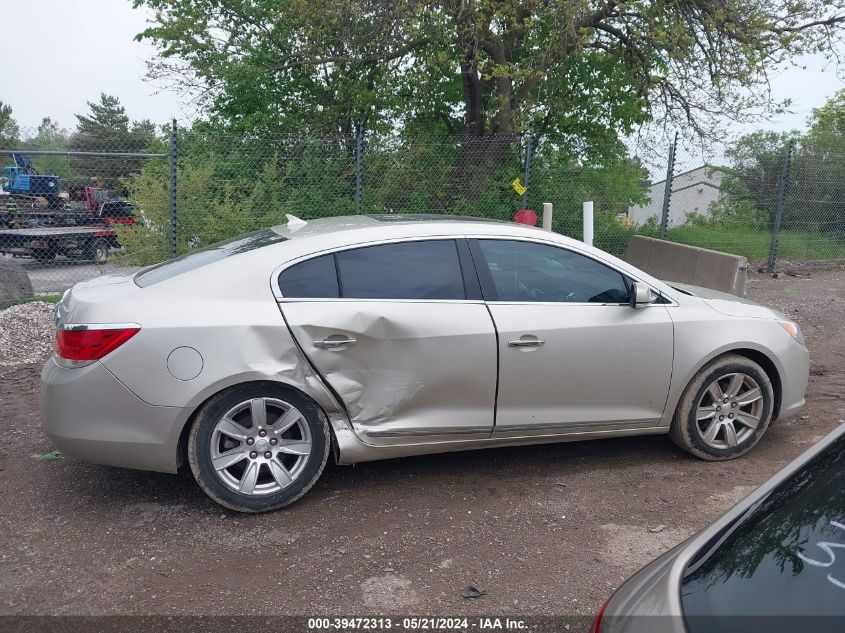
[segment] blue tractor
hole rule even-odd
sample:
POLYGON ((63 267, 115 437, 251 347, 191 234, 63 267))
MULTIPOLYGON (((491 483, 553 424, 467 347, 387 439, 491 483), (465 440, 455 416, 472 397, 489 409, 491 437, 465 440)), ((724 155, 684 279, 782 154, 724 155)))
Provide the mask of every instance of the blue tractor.
POLYGON ((62 203, 60 196, 59 178, 54 175, 41 175, 35 170, 30 160, 25 154, 17 153, 12 153, 15 164, 14 166, 7 166, 3 168, 3 174, 8 181, 7 192, 15 197, 32 199, 38 197, 46 199, 50 208, 60 207, 62 203))

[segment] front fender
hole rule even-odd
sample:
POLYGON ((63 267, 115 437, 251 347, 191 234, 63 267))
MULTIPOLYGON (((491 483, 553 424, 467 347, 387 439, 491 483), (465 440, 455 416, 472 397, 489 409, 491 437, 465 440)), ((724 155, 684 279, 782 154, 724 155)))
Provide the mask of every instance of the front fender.
POLYGON ((665 411, 661 424, 667 427, 671 424, 676 409, 686 387, 697 373, 716 358, 727 353, 758 352, 769 360, 777 373, 781 385, 785 384, 791 374, 799 375, 803 370, 798 366, 790 373, 783 360, 795 356, 795 347, 802 347, 783 330, 776 320, 744 317, 731 317, 712 311, 704 318, 687 315, 682 312, 669 311, 675 322, 675 348, 672 377, 665 411), (712 315, 718 315, 715 320, 712 315))

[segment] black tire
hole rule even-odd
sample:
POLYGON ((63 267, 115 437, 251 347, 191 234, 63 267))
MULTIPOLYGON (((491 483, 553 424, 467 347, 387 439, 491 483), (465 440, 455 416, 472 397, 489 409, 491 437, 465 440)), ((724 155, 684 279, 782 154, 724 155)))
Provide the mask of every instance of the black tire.
POLYGON ((103 264, 107 261, 109 246, 108 242, 105 239, 97 238, 88 243, 85 250, 85 258, 93 261, 98 264, 103 264))
MULTIPOLYGON (((198 484, 213 501, 232 510, 248 513, 258 513, 276 510, 291 504, 305 494, 317 481, 326 465, 330 448, 330 431, 327 419, 314 403, 296 391, 274 383, 251 383, 226 390, 209 400, 198 412, 189 435, 188 446, 188 457, 191 469, 198 484), (245 494, 234 489, 224 481, 227 471, 222 476, 213 468, 211 451, 215 441, 219 441, 220 435, 215 435, 215 428, 225 414, 238 405, 255 398, 266 398, 279 400, 296 408, 301 414, 310 436, 311 449, 303 466, 291 483, 275 492, 258 495, 245 494)), ((265 481, 271 476, 269 464, 259 467, 265 481)), ((268 414, 268 430, 273 427, 268 414)), ((252 462, 245 460, 246 468, 252 462)))
MULTIPOLYGON (((679 402, 670 429, 670 436, 674 443, 686 451, 704 460, 717 461, 733 459, 746 453, 758 442, 769 426, 773 409, 774 394, 770 379, 759 365, 745 357, 733 354, 727 354, 713 360, 696 374, 687 387, 679 402), (705 394, 714 381, 729 381, 730 374, 744 374, 758 384, 762 403, 759 407, 759 423, 752 429, 742 424, 733 424, 731 428, 741 428, 745 436, 734 446, 728 445, 726 431, 719 431, 725 441, 714 438, 714 442, 725 446, 714 446, 703 438, 710 423, 731 416, 736 412, 745 413, 745 409, 753 413, 752 405, 738 404, 736 409, 732 401, 715 404, 715 398, 705 394), (699 420, 698 407, 704 397, 708 402, 707 409, 719 407, 712 418, 699 420)), ((739 433, 734 433, 734 437, 739 438, 739 433)))

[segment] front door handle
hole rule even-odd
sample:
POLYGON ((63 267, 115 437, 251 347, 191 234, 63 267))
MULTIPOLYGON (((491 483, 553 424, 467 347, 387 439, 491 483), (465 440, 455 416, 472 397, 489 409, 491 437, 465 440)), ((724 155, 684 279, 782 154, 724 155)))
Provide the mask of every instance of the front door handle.
POLYGON ((357 340, 353 338, 347 338, 343 339, 330 339, 316 340, 312 343, 314 347, 320 349, 341 349, 355 344, 357 340))
POLYGON ((516 340, 512 340, 508 342, 508 346, 517 348, 534 347, 539 347, 544 345, 546 341, 538 339, 520 339, 516 340))

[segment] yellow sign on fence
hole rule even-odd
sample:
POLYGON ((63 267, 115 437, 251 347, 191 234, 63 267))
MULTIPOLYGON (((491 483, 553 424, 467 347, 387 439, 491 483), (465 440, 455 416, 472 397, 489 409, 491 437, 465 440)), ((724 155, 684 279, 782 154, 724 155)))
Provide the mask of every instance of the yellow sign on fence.
POLYGON ((524 195, 527 190, 525 186, 522 185, 519 178, 517 178, 512 181, 511 185, 518 195, 524 195))

